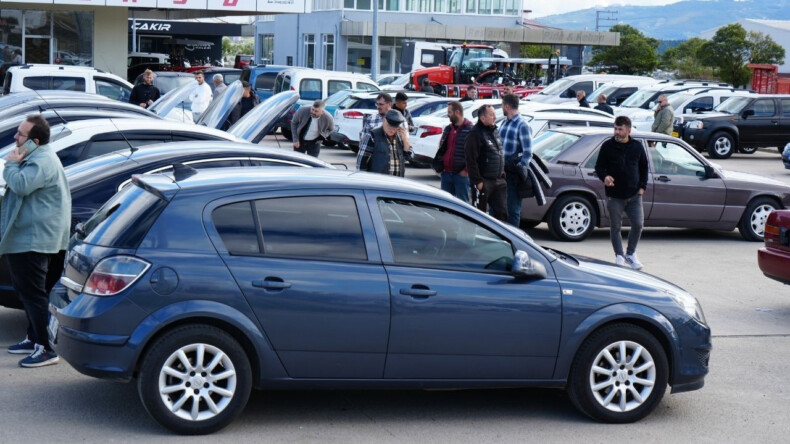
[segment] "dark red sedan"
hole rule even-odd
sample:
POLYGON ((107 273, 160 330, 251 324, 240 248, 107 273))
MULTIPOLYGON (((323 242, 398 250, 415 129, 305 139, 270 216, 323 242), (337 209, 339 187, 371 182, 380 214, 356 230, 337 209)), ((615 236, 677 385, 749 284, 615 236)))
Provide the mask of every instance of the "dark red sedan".
POLYGON ((790 284, 790 210, 777 210, 770 213, 766 222, 764 236, 765 246, 758 250, 758 263, 761 270, 766 276, 786 284, 790 284))

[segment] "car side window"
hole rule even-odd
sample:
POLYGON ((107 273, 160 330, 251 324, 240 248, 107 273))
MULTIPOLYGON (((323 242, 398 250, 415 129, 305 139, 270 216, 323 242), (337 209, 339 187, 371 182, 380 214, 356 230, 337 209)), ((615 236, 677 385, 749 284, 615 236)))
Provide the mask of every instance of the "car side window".
POLYGON ((661 141, 650 141, 648 144, 648 152, 650 156, 650 160, 655 174, 671 175, 694 176, 702 177, 705 173, 704 165, 694 156, 682 146, 671 142, 661 141))
POLYGON ((583 166, 585 168, 594 169, 599 155, 600 150, 600 146, 596 148, 590 157, 585 163, 583 166))
POLYGON ((264 72, 256 77, 254 86, 256 90, 260 90, 269 91, 273 90, 275 78, 276 78, 278 73, 274 72, 264 72))
POLYGON ((91 142, 88 148, 87 153, 83 153, 82 159, 86 159, 121 150, 128 150, 130 146, 137 147, 157 143, 169 142, 169 140, 161 139, 131 139, 105 140, 100 140, 91 142))
POLYGON ((782 113, 784 117, 790 117, 790 99, 781 99, 781 101, 782 113))
POLYGON ((708 96, 706 97, 700 97, 695 99, 684 108, 684 113, 688 112, 689 113, 703 111, 709 111, 713 109, 713 97, 708 96))
POLYGON ((375 85, 363 82, 358 82, 357 85, 357 89, 368 91, 378 91, 381 90, 377 87, 375 85))
POLYGON ((56 90, 64 90, 84 92, 86 91, 86 83, 84 78, 78 77, 52 77, 51 81, 52 81, 51 89, 56 90))
POLYGON ((362 261, 367 260, 367 254, 355 199, 350 196, 298 196, 290 197, 262 199, 255 202, 263 245, 263 254, 268 255, 305 258, 312 260, 347 260, 362 261))
MULTIPOLYGON (((329 80, 327 85, 328 89, 328 95, 331 95, 339 91, 344 90, 351 89, 352 85, 350 81, 329 80)), ((357 89, 365 89, 363 86, 357 89)))
POLYGON ((252 202, 245 201, 222 206, 215 209, 212 213, 212 220, 216 229, 220 236, 225 247, 231 255, 241 255, 260 254, 260 248, 253 215, 252 202))
POLYGON ((394 262, 399 265, 406 265, 441 268, 459 268, 482 272, 487 271, 509 271, 513 263, 513 247, 508 241, 486 227, 446 209, 428 204, 410 201, 383 198, 378 200, 378 207, 385 225, 392 250, 394 262))
POLYGON ((29 89, 36 90, 51 89, 49 85, 49 76, 43 77, 35 77, 31 76, 29 77, 25 77, 22 82, 24 87, 31 88, 29 89))
POLYGON ((300 94, 300 98, 304 100, 317 100, 322 98, 322 83, 321 79, 303 79, 300 83, 299 88, 300 94))
POLYGON ((119 101, 128 102, 131 92, 125 85, 105 79, 95 79, 95 86, 97 94, 119 101))
POLYGON ((754 116, 759 117, 770 117, 776 115, 775 104, 774 99, 758 99, 753 103, 752 108, 754 111, 754 116))

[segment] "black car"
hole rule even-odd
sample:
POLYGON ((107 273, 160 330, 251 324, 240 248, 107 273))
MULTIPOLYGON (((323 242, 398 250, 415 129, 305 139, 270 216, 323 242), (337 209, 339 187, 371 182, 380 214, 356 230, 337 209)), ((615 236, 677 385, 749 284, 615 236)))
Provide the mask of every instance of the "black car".
POLYGON ((680 134, 685 141, 700 151, 707 151, 711 158, 720 159, 729 158, 736 150, 746 154, 751 154, 761 147, 777 147, 780 153, 790 140, 790 95, 758 95, 732 97, 719 105, 710 113, 704 113, 684 122, 682 128, 676 126, 675 131, 680 134))
MULTIPOLYGON (((132 174, 146 174, 172 171, 174 164, 181 164, 197 169, 227 167, 252 167, 289 166, 313 168, 333 168, 328 164, 315 158, 295 152, 236 142, 212 141, 174 142, 149 146, 145 150, 116 152, 93 158, 66 168, 66 173, 72 197, 72 229, 78 224, 85 221, 112 196, 130 182, 132 174)), ((6 267, 0 267, 0 305, 12 308, 21 308, 21 304, 15 295, 6 267)))

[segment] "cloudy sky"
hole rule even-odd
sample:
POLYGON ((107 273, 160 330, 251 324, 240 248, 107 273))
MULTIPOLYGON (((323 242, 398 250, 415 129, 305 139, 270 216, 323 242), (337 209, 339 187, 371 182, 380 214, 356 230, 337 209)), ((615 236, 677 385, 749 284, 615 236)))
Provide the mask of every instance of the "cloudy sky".
POLYGON ((631 6, 659 6, 677 2, 678 0, 630 0, 626 2, 619 0, 572 0, 550 1, 542 0, 522 0, 523 9, 532 10, 532 12, 528 17, 535 18, 595 7, 615 9, 618 5, 626 3, 631 6))

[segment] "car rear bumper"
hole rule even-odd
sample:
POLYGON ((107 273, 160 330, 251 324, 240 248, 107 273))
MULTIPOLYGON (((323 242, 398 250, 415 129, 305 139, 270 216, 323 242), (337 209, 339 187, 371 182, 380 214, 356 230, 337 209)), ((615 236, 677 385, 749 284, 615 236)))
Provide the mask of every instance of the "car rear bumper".
POLYGON ((765 276, 786 284, 790 284, 790 252, 785 252, 780 250, 770 249, 763 247, 758 250, 758 266, 765 276))
POLYGON ((349 139, 346 135, 336 132, 331 133, 329 138, 330 140, 346 147, 358 147, 358 142, 353 141, 349 139))

